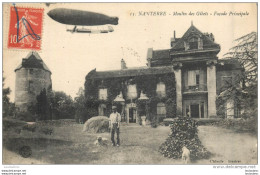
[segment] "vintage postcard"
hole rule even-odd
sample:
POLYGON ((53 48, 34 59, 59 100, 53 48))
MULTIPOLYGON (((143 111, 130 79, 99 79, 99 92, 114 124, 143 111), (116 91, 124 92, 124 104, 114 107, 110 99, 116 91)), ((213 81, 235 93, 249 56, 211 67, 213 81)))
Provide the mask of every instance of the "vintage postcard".
MULTIPOLYGON (((2 165, 58 165, 62 164, 71 165, 211 165, 212 170, 234 169, 245 174, 257 173, 258 157, 258 97, 258 57, 257 2, 250 3, 3 3, 3 56, 2 165)), ((13 169, 6 167, 1 173, 26 173, 25 169, 13 169)))

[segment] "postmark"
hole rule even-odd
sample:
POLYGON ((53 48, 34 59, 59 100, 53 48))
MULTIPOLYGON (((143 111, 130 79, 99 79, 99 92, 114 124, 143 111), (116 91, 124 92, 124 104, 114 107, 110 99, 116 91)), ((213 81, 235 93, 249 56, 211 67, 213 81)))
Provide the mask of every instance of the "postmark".
POLYGON ((23 7, 18 7, 14 5, 13 4, 10 8, 10 21, 8 39, 8 49, 22 49, 37 50, 41 50, 42 30, 43 19, 44 9, 35 8, 23 7))
POLYGON ((23 146, 19 149, 19 153, 22 157, 27 158, 31 156, 32 154, 32 150, 30 146, 23 146))

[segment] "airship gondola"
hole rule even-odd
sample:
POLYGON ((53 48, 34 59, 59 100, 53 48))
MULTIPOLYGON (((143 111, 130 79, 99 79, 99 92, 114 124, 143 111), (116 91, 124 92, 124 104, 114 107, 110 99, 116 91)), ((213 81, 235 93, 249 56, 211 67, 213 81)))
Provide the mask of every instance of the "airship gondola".
POLYGON ((73 32, 82 33, 91 33, 95 34, 96 32, 96 34, 101 33, 107 33, 112 32, 115 30, 110 26, 108 26, 108 29, 99 29, 101 30, 97 29, 83 28, 79 28, 75 27, 72 29, 67 29, 68 33, 69 32, 75 33, 73 32))
MULTIPOLYGON (((76 26, 72 29, 70 29, 66 30, 71 32, 88 33, 95 33, 93 30, 89 29, 80 29, 76 27, 79 26, 89 26, 111 25, 117 25, 118 23, 118 17, 112 17, 99 13, 98 13, 87 11, 78 10, 61 8, 58 8, 51 10, 48 12, 48 16, 54 20, 60 23, 68 25, 72 25, 76 26)), ((99 30, 98 33, 107 33, 112 32, 114 31, 112 27, 108 26, 108 30, 99 30)))

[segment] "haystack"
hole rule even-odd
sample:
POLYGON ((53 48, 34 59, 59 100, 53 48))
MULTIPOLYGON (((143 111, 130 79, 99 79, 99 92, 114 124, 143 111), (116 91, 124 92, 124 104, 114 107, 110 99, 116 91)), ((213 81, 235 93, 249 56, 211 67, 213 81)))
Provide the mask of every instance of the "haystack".
POLYGON ((109 118, 105 116, 97 116, 93 117, 86 121, 83 127, 83 132, 84 132, 98 133, 109 132, 109 118))

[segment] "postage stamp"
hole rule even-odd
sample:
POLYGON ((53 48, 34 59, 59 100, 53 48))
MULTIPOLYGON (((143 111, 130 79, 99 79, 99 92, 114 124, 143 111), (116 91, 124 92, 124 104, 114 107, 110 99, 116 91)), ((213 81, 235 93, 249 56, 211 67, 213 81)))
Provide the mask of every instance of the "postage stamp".
POLYGON ((10 7, 10 21, 8 39, 8 48, 26 49, 35 50, 40 50, 41 48, 42 29, 43 17, 44 9, 33 8, 21 7, 17 7, 14 5, 10 7))

